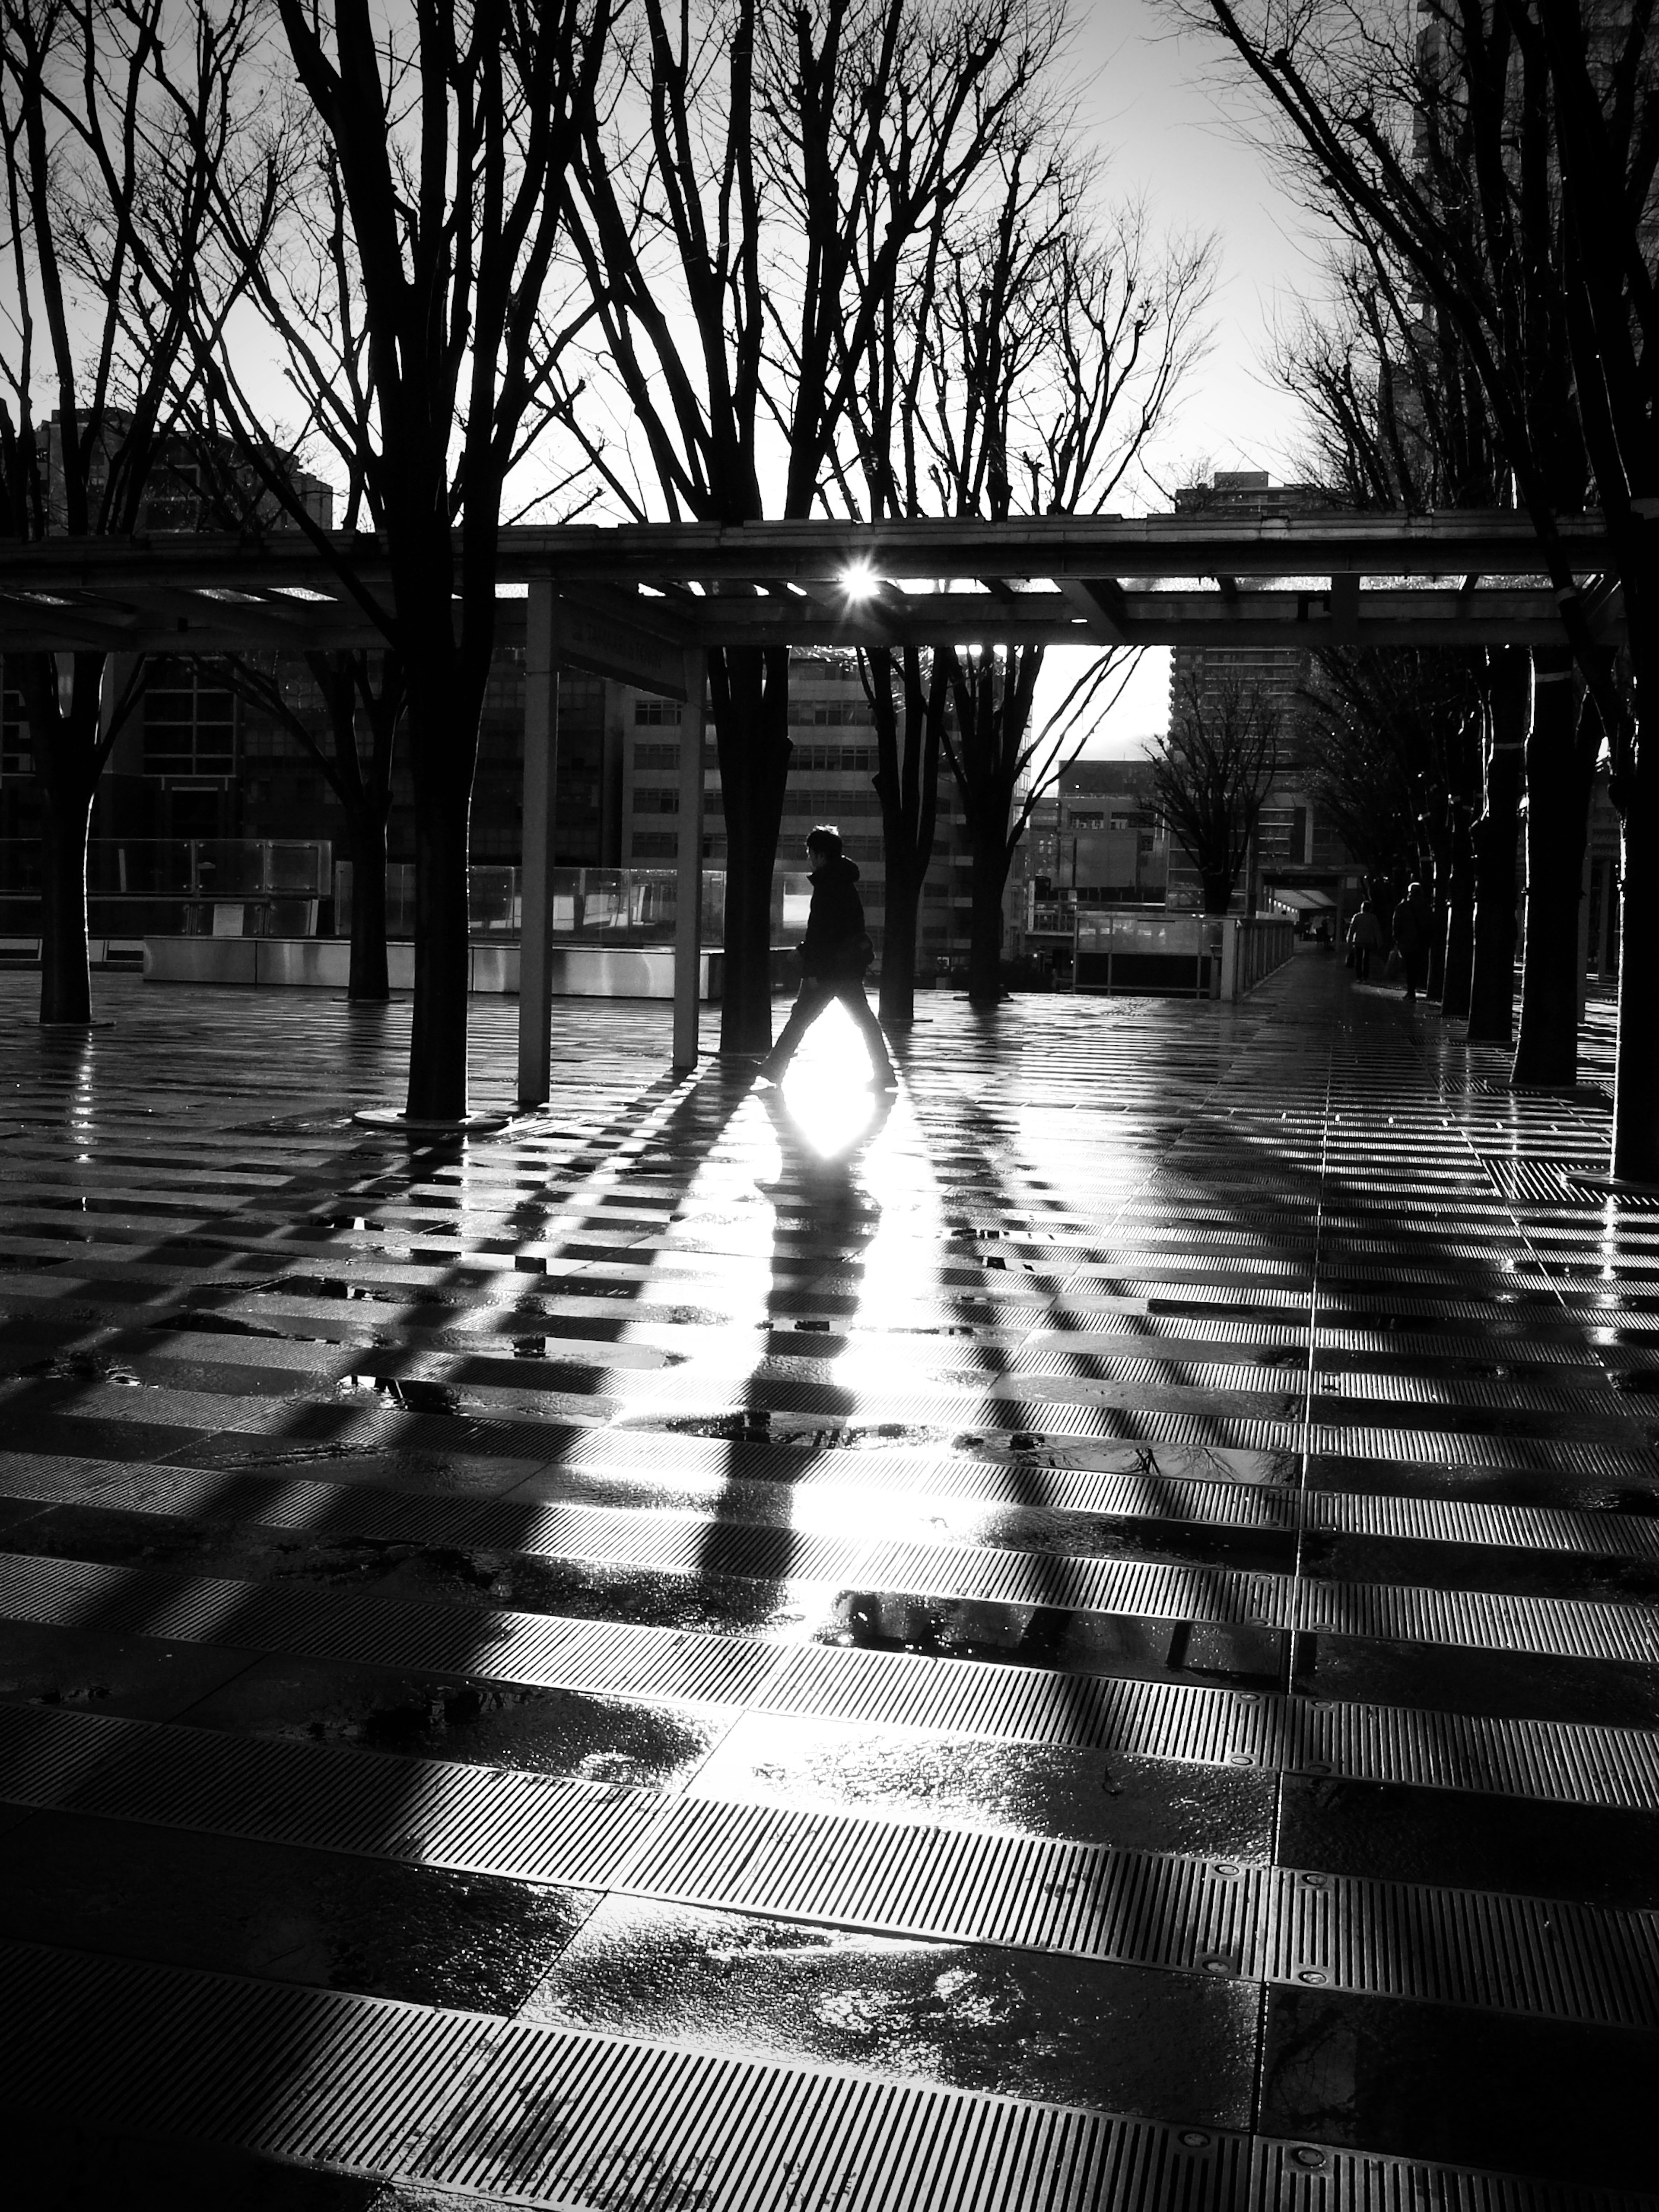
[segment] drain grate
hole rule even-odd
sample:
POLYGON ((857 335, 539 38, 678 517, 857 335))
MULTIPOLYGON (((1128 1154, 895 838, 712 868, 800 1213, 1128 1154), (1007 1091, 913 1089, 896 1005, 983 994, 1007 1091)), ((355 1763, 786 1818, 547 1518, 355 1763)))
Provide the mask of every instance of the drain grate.
POLYGON ((1273 1877, 1274 1906, 1263 1966, 1265 1978, 1297 1985, 1326 1985, 1360 1993, 1521 2013, 1583 2023, 1647 2029, 1659 2027, 1659 1913, 1592 1908, 1559 1900, 1385 1883, 1285 1869, 1273 1877))
MULTIPOLYGON (((1500 1195, 1516 1204, 1600 1212, 1613 1201, 1608 1195, 1576 1187, 1566 1180, 1574 1175, 1594 1175, 1605 1170, 1605 1152, 1550 1157, 1504 1153, 1479 1155, 1482 1167, 1500 1195)), ((1620 1194, 1616 1201, 1621 1213, 1626 1209, 1650 1212, 1659 1206, 1659 1197, 1638 1193, 1620 1194)))
POLYGON ((1138 1851, 1121 1851, 1036 1837, 916 1827, 856 1817, 686 1799, 652 1832, 627 1878, 629 1890, 686 1902, 896 1934, 1048 1951, 1171 1969, 1241 1975, 1251 1971, 1261 1870, 1138 1851))
POLYGON ((1328 1875, 1036 1836, 675 1795, 38 1708, 0 1708, 0 1765, 6 1800, 107 1818, 611 1892, 878 1934, 1086 1957, 1169 1971, 1263 1979, 1626 2027, 1659 2028, 1659 1913, 1328 1875))
POLYGON ((0 1948, 6 2027, 0 2037, 9 2096, 41 2110, 84 2116, 85 2082, 98 2082, 100 2124, 236 2144, 259 2154, 383 2179, 605 2212, 681 2205, 713 2212, 1235 2212, 1248 2191, 1249 2145, 1243 2137, 853 2074, 725 2058, 662 2045, 9 1944, 0 1948))
POLYGON ((1659 2197, 1569 2183, 1553 2184, 1518 2176, 1443 2166, 1305 2141, 1257 2139, 1255 2147, 1255 2184, 1250 2202, 1255 2212, 1659 2212, 1659 2197))
MULTIPOLYGON (((509 1501, 475 1503, 416 1497, 379 1487, 90 1460, 63 1461, 0 1453, 0 1497, 82 1499, 100 1507, 177 1517, 204 1511, 221 1519, 455 1547, 485 1547, 555 1556, 643 1559, 625 1540, 629 1528, 653 1528, 661 1520, 695 1535, 687 1564, 709 1571, 847 1582, 866 1547, 819 1545, 805 1533, 777 1529, 771 1485, 787 1486, 813 1499, 900 1495, 913 1499, 965 1498, 1034 1511, 1291 1533, 1297 1528, 1528 1552, 1548 1550, 1613 1558, 1659 1559, 1659 1518, 1626 1510, 1522 1506, 1406 1494, 1316 1491, 1164 1475, 1146 1468, 1119 1474, 925 1455, 819 1453, 743 1447, 714 1510, 701 1516, 509 1501), (743 1550, 756 1529, 769 1530, 778 1553, 743 1550), (744 1504, 763 1517, 750 1523, 738 1513, 744 1504)), ((585 1474, 631 1480, 659 1455, 592 1453, 576 1462, 585 1474)), ((981 1548, 1045 1559, 1051 1553, 992 1538, 981 1548)), ((705 1461, 693 1455, 686 1474, 703 1480, 705 1461)))
POLYGON ((133 1632, 554 1688, 657 1703, 727 1705, 975 1737, 1121 1749, 1181 1762, 1259 1765, 1565 1802, 1659 1808, 1659 1738, 1641 1730, 1481 1718, 1390 1707, 1291 1702, 1201 1686, 1082 1676, 996 1663, 820 1645, 784 1651, 756 1639, 549 1616, 518 1615, 225 1582, 198 1584, 184 1576, 0 1554, 0 1617, 62 1626, 91 1622, 133 1632))

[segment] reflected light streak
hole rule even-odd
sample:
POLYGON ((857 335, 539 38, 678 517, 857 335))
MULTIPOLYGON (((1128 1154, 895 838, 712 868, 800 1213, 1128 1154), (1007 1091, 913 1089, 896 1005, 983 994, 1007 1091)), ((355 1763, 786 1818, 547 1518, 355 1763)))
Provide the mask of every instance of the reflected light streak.
POLYGON ((833 1002, 812 1027, 786 1076, 782 1089, 791 1121, 805 1142, 822 1162, 834 1162, 851 1152, 875 1119, 877 1102, 869 1085, 872 1073, 866 1047, 844 1008, 833 1002))

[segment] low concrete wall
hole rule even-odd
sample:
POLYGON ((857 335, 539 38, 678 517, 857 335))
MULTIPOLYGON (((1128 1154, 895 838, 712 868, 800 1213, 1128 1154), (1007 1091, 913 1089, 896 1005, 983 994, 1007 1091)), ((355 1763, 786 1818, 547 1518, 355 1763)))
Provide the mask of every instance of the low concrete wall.
MULTIPOLYGON (((155 936, 144 939, 143 972, 147 981, 345 989, 349 978, 349 946, 345 940, 155 936)), ((673 994, 674 955, 671 948, 555 945, 551 973, 551 995, 671 1000, 673 994)), ((477 993, 517 995, 520 954, 516 945, 474 945, 471 949, 470 988, 477 993)), ((415 948, 405 941, 388 945, 389 981, 395 992, 413 989, 415 948)), ((706 1000, 718 996, 724 956, 714 951, 700 956, 700 995, 706 1000)))

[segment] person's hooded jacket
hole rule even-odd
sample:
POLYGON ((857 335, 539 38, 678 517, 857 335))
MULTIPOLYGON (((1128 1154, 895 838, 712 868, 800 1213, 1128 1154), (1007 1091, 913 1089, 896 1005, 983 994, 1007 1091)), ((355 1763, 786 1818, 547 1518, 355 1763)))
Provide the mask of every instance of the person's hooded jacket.
POLYGON ((806 929, 799 951, 805 975, 811 978, 832 979, 860 975, 869 963, 870 948, 861 898, 858 890, 860 869, 842 854, 831 857, 810 875, 812 893, 806 929))

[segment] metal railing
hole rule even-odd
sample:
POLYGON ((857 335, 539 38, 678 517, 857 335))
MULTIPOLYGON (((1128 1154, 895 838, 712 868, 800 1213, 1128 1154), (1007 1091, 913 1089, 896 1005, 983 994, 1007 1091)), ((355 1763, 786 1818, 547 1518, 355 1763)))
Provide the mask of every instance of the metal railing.
POLYGON ((1237 1001, 1290 958, 1294 946, 1294 924, 1278 917, 1133 913, 1103 910, 1076 916, 1073 975, 1073 991, 1209 997, 1237 1001))

